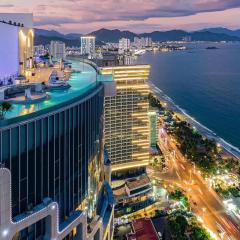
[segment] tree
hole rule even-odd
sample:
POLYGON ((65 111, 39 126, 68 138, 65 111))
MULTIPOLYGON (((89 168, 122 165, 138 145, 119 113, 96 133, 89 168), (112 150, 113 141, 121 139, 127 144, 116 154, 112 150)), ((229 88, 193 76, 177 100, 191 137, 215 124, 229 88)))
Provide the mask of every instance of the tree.
POLYGON ((187 239, 186 235, 186 231, 188 227, 188 223, 186 217, 180 212, 173 212, 168 218, 168 223, 170 230, 172 236, 174 236, 174 239, 181 240, 185 240, 187 239))
POLYGON ((179 201, 179 199, 180 201, 183 196, 184 198, 184 196, 181 190, 177 190, 175 191, 170 193, 169 196, 171 199, 179 201))
POLYGON ((183 234, 181 235, 184 235, 187 229, 188 225, 188 223, 185 217, 180 215, 176 217, 176 223, 179 225, 181 233, 183 234))
POLYGON ((163 109, 163 108, 159 100, 158 99, 154 97, 152 93, 151 92, 148 96, 149 103, 151 107, 156 107, 161 110, 163 109))
POLYGON ((11 110, 12 108, 12 104, 8 102, 1 102, 0 105, 0 118, 1 120, 4 119, 5 116, 7 112, 11 110))
POLYGON ((202 228, 197 226, 194 226, 192 229, 191 239, 194 240, 209 240, 211 239, 210 236, 205 229, 202 228))

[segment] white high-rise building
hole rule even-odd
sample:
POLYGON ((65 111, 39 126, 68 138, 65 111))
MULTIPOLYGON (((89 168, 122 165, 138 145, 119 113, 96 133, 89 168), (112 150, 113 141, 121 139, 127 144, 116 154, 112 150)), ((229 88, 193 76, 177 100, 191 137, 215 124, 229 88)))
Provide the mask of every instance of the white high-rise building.
POLYGON ((151 47, 152 45, 152 38, 148 37, 146 37, 145 40, 145 46, 147 47, 151 47))
POLYGON ((94 58, 96 54, 95 49, 95 45, 96 37, 94 36, 81 36, 81 54, 84 55, 88 55, 90 59, 91 58, 94 58))
POLYGON ((121 38, 119 41, 119 51, 118 49, 119 54, 121 54, 130 49, 130 42, 131 44, 130 39, 125 38, 121 38))
POLYGON ((65 43, 58 41, 51 41, 50 46, 50 53, 54 60, 59 60, 63 59, 63 61, 66 57, 66 54, 65 43))
POLYGON ((134 37, 134 46, 138 48, 139 49, 146 47, 151 47, 152 45, 152 39, 149 37, 143 38, 145 37, 140 38, 138 37, 134 37))

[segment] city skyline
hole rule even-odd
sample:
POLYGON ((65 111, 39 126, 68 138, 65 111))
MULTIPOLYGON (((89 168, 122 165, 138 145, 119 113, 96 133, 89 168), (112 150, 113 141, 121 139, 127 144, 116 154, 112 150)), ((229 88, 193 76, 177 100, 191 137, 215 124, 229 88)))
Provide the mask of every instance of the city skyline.
POLYGON ((240 8, 239 0, 168 0, 166 4, 163 0, 101 0, 40 0, 40 4, 25 0, 20 4, 15 0, 10 4, 1 0, 0 9, 6 9, 0 15, 0 229, 0 240, 151 240, 185 239, 194 240, 240 240, 240 130, 239 126, 240 106, 240 67, 240 30, 210 29, 215 23, 217 27, 237 28, 240 8), (164 31, 178 28, 186 31, 164 31), (108 30, 115 28, 132 32, 108 30), (194 32, 194 28, 205 30, 194 32), (95 32, 96 28, 106 28, 95 32))
POLYGON ((18 0, 3 1, 0 5, 0 12, 33 12, 34 16, 35 27, 38 28, 59 30, 65 33, 75 32, 86 33, 102 28, 109 28, 111 29, 118 28, 122 30, 128 30, 138 32, 146 32, 176 29, 180 29, 192 31, 204 28, 221 26, 232 29, 236 29, 240 28, 240 23, 234 20, 240 15, 240 2, 236 0, 227 1, 225 0, 201 0, 191 1, 187 0, 179 1, 174 0, 168 1, 152 1, 147 4, 139 4, 136 10, 136 3, 142 3, 135 0, 130 0, 126 5, 124 0, 116 2, 111 0, 105 0, 104 2, 97 0, 86 1, 74 0, 70 0, 52 1, 42 0, 37 3, 28 0, 21 4, 18 0))

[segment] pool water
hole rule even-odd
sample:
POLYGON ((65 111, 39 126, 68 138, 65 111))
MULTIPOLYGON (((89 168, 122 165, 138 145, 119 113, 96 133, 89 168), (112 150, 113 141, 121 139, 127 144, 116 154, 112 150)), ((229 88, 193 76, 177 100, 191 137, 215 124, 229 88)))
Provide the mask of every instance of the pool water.
POLYGON ((105 76, 106 81, 111 80, 109 76, 98 75, 96 71, 91 65, 84 63, 76 61, 72 61, 72 69, 81 72, 72 73, 68 82, 72 86, 68 89, 51 91, 46 93, 50 96, 50 98, 41 102, 30 104, 13 104, 13 109, 6 114, 5 117, 6 120, 30 114, 42 110, 52 107, 57 107, 65 102, 67 102, 86 93, 90 90, 95 88, 99 83, 100 80, 101 82, 105 76))

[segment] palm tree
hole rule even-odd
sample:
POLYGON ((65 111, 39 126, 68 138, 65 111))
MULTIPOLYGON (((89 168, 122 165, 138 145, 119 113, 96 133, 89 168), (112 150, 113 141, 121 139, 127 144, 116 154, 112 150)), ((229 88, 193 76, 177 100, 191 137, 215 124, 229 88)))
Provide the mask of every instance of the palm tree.
POLYGON ((1 102, 0 105, 0 120, 3 120, 7 112, 11 110, 12 108, 12 104, 9 102, 1 102))

